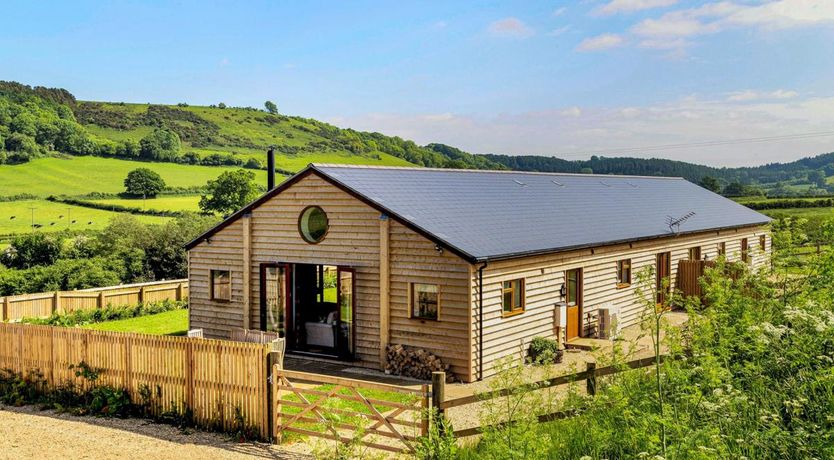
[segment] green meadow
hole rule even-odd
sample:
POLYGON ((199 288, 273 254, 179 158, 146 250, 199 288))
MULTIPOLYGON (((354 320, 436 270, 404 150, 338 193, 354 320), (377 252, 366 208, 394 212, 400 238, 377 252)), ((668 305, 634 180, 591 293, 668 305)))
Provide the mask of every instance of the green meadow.
MULTIPOLYGON (((0 202, 0 235, 5 235, 21 233, 32 231, 32 224, 41 225, 36 229, 40 231, 58 231, 67 229, 82 230, 100 230, 107 226, 111 219, 119 214, 115 212, 70 205, 43 200, 23 200, 19 201, 0 202)), ((143 215, 136 215, 137 220, 146 223, 163 223, 171 218, 143 215)))
MULTIPOLYGON (((170 163, 144 162, 87 156, 58 158, 54 157, 35 159, 25 164, 0 166, 0 197, 26 193, 46 197, 50 195, 81 195, 95 192, 106 193, 119 193, 124 191, 124 180, 129 171, 138 168, 148 168, 160 174, 168 187, 183 187, 204 186, 207 181, 215 178, 225 171, 240 169, 236 167, 199 166, 170 163)), ((254 171, 258 183, 266 183, 266 171, 254 171)))
POLYGON ((161 195, 154 198, 148 199, 137 199, 119 198, 90 200, 96 203, 107 205, 114 205, 156 211, 191 211, 195 212, 199 211, 198 203, 200 199, 200 195, 161 195))

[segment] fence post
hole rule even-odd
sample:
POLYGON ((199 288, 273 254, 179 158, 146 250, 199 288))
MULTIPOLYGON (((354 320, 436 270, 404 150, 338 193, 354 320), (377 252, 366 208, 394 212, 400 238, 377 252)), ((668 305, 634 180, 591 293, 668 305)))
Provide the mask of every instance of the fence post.
POLYGON ((423 384, 421 388, 421 436, 427 436, 429 432, 430 415, 430 388, 428 384, 423 384))
POLYGON ((277 395, 277 381, 279 377, 277 373, 280 368, 279 363, 281 352, 272 351, 267 353, 266 357, 267 383, 268 381, 267 392, 267 401, 268 403, 267 410, 268 430, 269 436, 277 439, 276 432, 276 418, 280 421, 280 412, 276 414, 275 409, 280 402, 276 401, 277 395))
POLYGON ((100 309, 105 307, 105 298, 104 291, 99 291, 99 293, 97 303, 97 307, 100 309))
POLYGON ((145 300, 145 287, 143 286, 142 285, 139 289, 138 297, 139 303, 143 303, 145 300))
POLYGON ((587 378, 586 381, 586 389, 588 394, 592 396, 596 394, 596 362, 587 362, 586 365, 587 378))
POLYGON ((271 390, 272 396, 270 401, 270 405, 273 409, 274 413, 274 418, 271 417, 275 442, 280 444, 283 439, 282 414, 282 409, 279 382, 281 378, 280 374, 281 370, 278 364, 275 364, 272 368, 271 390))
POLYGON ((9 316, 9 301, 8 297, 4 297, 2 301, 2 305, 0 308, 0 322, 3 322, 10 319, 9 316))
POLYGON ((52 312, 50 313, 55 314, 60 308, 60 291, 55 291, 53 301, 52 308, 52 312))
POLYGON ((183 282, 182 284, 181 282, 177 284, 175 297, 177 301, 182 301, 183 299, 183 282))

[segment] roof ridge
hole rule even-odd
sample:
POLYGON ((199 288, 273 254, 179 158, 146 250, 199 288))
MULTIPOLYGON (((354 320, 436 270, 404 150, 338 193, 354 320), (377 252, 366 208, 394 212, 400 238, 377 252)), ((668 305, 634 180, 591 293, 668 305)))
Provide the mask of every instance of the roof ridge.
POLYGON ((546 172, 536 171, 502 170, 476 169, 467 169, 445 168, 410 166, 361 165, 357 164, 315 163, 311 163, 307 166, 317 170, 321 168, 369 169, 392 170, 406 170, 425 171, 448 172, 508 174, 542 175, 547 176, 573 176, 586 177, 609 178, 628 178, 651 179, 684 180, 684 178, 679 176, 653 176, 641 175, 578 173, 546 172))

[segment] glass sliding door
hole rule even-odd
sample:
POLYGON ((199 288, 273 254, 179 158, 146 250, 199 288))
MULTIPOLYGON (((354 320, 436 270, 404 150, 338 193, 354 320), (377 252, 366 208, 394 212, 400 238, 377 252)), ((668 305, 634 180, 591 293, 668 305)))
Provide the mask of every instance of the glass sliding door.
POLYGON ((282 337, 286 337, 287 326, 286 321, 288 317, 287 312, 290 294, 289 287, 289 266, 285 264, 261 264, 261 294, 260 327, 261 331, 279 332, 282 337))
POLYGON ((355 332, 354 329, 354 310, 355 288, 355 270, 348 268, 338 267, 338 281, 337 286, 338 298, 339 332, 337 340, 337 351, 340 357, 346 359, 351 358, 354 353, 355 332))

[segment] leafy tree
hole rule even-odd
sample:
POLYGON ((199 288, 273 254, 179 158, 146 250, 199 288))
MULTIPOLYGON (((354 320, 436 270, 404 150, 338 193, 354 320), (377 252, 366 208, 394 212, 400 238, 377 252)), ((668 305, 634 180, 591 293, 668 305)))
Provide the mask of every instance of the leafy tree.
POLYGON ((181 143, 179 138, 176 133, 167 128, 157 128, 146 136, 140 140, 140 157, 151 160, 160 161, 173 161, 178 158, 181 147, 181 143))
POLYGON ((745 186, 738 182, 730 182, 724 189, 723 194, 730 197, 743 196, 745 195, 745 186))
POLYGON ((134 196, 150 197, 154 197, 165 188, 165 182, 159 174, 147 168, 138 168, 129 172, 124 182, 127 193, 134 196))
POLYGON ((700 186, 715 193, 720 193, 721 189, 721 185, 717 179, 711 176, 704 176, 699 183, 700 186))
POLYGON ((820 188, 824 188, 827 187, 826 177, 823 171, 817 170, 813 170, 808 172, 807 179, 809 182, 815 185, 820 188))
POLYGON ((267 100, 264 104, 266 111, 271 114, 277 114, 278 112, 278 108, 276 104, 274 102, 267 100))
POLYGON ((241 169, 222 173, 217 179, 208 181, 207 186, 207 193, 200 198, 199 206, 204 213, 218 213, 222 215, 228 215, 236 211, 256 198, 258 194, 258 190, 253 181, 255 173, 241 169))
POLYGON ((219 103, 218 103, 217 107, 220 109, 225 109, 227 107, 225 103, 221 102, 219 103))
POLYGON ((36 142, 32 137, 19 133, 12 133, 5 141, 5 146, 7 151, 10 152, 9 159, 9 163, 19 163, 28 161, 39 153, 39 148, 36 142))
POLYGON ((171 279, 187 277, 187 254, 184 248, 186 244, 203 233, 216 223, 216 219, 210 216, 205 216, 190 214, 169 222, 152 233, 145 250, 145 263, 155 279, 171 279))
POLYGON ((0 261, 7 267, 19 269, 42 265, 48 265, 52 264, 59 258, 62 249, 61 242, 57 237, 40 233, 30 233, 16 236, 0 257, 0 261))

